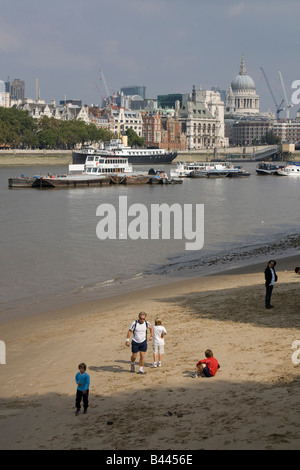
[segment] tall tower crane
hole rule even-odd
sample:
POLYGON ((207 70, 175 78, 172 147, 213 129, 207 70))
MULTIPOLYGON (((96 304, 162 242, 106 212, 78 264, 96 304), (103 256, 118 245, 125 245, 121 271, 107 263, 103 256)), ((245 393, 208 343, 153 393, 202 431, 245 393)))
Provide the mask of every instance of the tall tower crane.
POLYGON ((283 98, 280 104, 281 105, 278 105, 274 96, 268 80, 263 68, 261 67, 262 72, 266 81, 268 88, 272 97, 276 107, 276 119, 278 120, 280 117, 280 112, 284 110, 283 106, 284 102, 284 100, 283 98))
POLYGON ((288 100, 286 91, 282 75, 280 71, 278 72, 279 74, 281 83, 283 90, 285 102, 286 116, 287 119, 289 119, 289 111, 292 106, 293 108, 293 102, 292 104, 291 100, 288 100))
POLYGON ((105 98, 103 94, 104 93, 102 93, 100 88, 96 82, 94 82, 95 85, 102 99, 102 101, 101 105, 103 106, 105 102, 105 98))
POLYGON ((100 74, 100 79, 103 83, 106 95, 106 98, 109 99, 111 95, 108 88, 105 78, 104 74, 102 70, 102 69, 99 70, 100 74))

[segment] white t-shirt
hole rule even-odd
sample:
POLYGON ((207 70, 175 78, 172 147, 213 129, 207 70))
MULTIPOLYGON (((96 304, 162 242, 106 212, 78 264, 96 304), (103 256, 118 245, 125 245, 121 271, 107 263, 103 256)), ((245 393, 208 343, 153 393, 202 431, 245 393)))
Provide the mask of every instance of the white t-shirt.
POLYGON ((167 333, 165 327, 161 326, 163 325, 156 326, 157 325, 153 326, 154 333, 153 340, 153 344, 165 345, 164 344, 164 337, 161 337, 162 333, 166 334, 167 333))
POLYGON ((129 329, 132 331, 134 330, 134 326, 135 328, 135 330, 133 334, 133 340, 138 343, 141 343, 146 340, 146 336, 147 326, 148 328, 151 326, 149 322, 145 321, 142 323, 134 321, 131 325, 129 329))

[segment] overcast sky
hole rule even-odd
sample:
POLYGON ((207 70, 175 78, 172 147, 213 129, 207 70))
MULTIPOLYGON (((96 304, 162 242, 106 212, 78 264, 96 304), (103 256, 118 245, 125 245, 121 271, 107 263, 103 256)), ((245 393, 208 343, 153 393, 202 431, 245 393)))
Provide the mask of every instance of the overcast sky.
MULTIPOLYGON (((101 103, 99 89, 105 92, 99 69, 103 70, 107 84, 112 92, 118 92, 122 86, 133 85, 146 86, 146 98, 154 98, 159 94, 191 92, 193 85, 207 89, 216 86, 227 91, 231 81, 238 73, 242 55, 244 54, 248 73, 254 80, 261 99, 260 111, 275 110, 275 106, 260 68, 264 68, 277 102, 284 97, 278 72, 282 73, 288 95, 292 95, 292 81, 300 80, 299 59, 300 45, 299 34, 300 0, 227 0, 9 0, 0 0, 0 80, 19 78, 25 81, 26 97, 35 98, 36 77, 38 78, 40 97, 45 100, 82 99, 84 104, 101 103)), ((295 115, 297 105, 290 115, 295 115)))

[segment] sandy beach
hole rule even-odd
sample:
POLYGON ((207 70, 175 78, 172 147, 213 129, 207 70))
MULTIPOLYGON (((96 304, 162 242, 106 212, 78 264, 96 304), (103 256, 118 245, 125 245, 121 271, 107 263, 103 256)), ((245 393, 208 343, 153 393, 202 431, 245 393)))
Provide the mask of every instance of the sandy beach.
POLYGON ((300 310, 299 306, 300 278, 294 271, 295 266, 300 264, 300 255, 277 260, 278 281, 273 291, 272 302, 275 308, 267 311, 264 306, 265 291, 263 273, 266 263, 221 272, 217 275, 205 276, 159 286, 15 320, 1 324, 1 339, 6 345, 6 364, 0 365, 1 382, 0 403, 0 449, 53 450, 57 449, 140 450, 236 450, 240 449, 251 450, 300 449, 300 429, 299 366, 292 361, 292 343, 300 339, 300 310), (152 361, 152 344, 149 342, 144 376, 130 373, 130 349, 124 345, 128 328, 141 310, 148 312, 147 319, 153 324, 156 315, 160 315, 168 332, 162 368, 150 368, 152 361), (75 376, 79 362, 86 362, 91 380, 89 413, 75 416, 75 376), (221 366, 214 378, 191 378, 196 362, 204 357, 204 350, 211 347, 221 366))

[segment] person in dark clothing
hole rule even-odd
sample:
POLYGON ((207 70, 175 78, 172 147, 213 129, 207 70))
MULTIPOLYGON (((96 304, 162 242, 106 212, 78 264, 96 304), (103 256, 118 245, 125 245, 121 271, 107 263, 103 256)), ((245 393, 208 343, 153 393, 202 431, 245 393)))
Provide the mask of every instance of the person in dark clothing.
POLYGON ((274 308, 273 307, 270 302, 271 302, 271 297, 274 285, 278 278, 276 273, 275 271, 276 261, 274 260, 270 260, 264 272, 265 276, 266 295, 265 296, 265 307, 268 309, 274 308))

